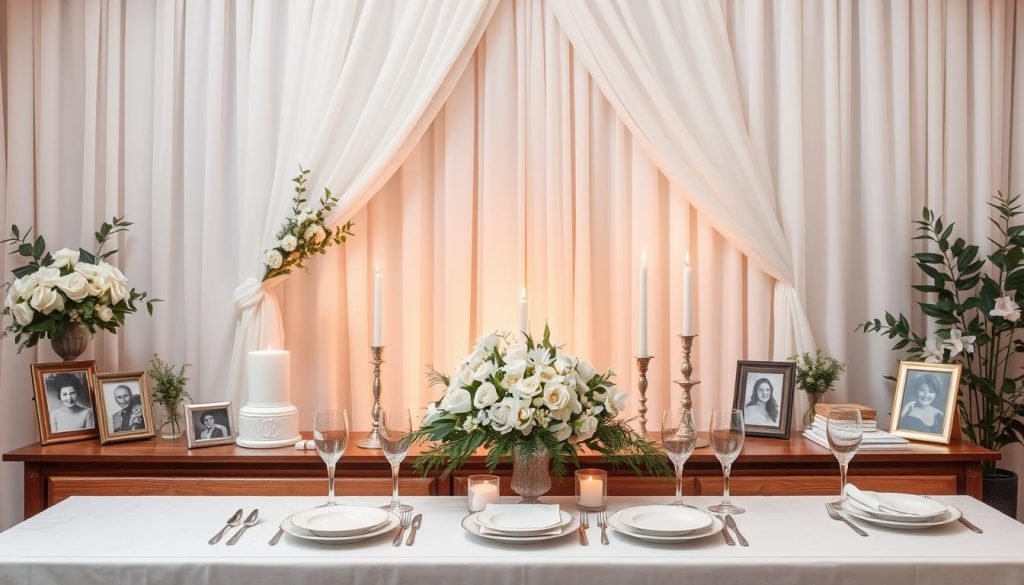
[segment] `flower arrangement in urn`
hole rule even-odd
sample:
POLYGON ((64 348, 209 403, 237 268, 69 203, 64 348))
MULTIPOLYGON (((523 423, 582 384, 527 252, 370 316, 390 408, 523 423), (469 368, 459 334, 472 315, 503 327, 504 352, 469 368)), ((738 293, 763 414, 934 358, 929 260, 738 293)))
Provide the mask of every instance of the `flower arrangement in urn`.
POLYGON ((543 339, 537 344, 528 335, 524 342, 513 342, 508 335, 490 334, 479 339, 472 351, 450 376, 431 370, 431 381, 447 388, 440 401, 429 405, 421 427, 414 438, 432 442, 416 461, 415 468, 425 474, 439 469, 446 476, 459 467, 481 446, 489 450, 485 465, 492 471, 503 456, 513 456, 513 489, 527 501, 532 501, 550 489, 549 466, 556 476, 564 475, 567 462, 577 463, 579 449, 583 446, 602 455, 615 466, 626 465, 637 471, 669 475, 665 457, 657 445, 641 438, 625 421, 615 418, 625 409, 627 394, 619 390, 611 380, 613 372, 598 373, 591 364, 550 343, 550 332, 546 327, 543 339))
POLYGON ((125 232, 133 224, 115 216, 110 223, 103 223, 94 235, 99 247, 94 251, 63 249, 49 254, 43 235, 31 239, 32 228, 24 232, 13 224, 10 237, 0 241, 16 246, 16 253, 31 259, 26 265, 13 269, 14 280, 8 284, 2 315, 13 318, 1 335, 13 334, 19 350, 35 346, 42 338, 49 338, 56 352, 65 360, 73 359, 83 352, 90 336, 100 329, 115 333, 124 322, 126 315, 137 311, 137 304, 145 300, 147 311, 152 314, 153 304, 161 299, 147 299, 147 293, 128 288, 128 280, 117 267, 106 262, 117 250, 102 251, 110 237, 120 232, 125 232))

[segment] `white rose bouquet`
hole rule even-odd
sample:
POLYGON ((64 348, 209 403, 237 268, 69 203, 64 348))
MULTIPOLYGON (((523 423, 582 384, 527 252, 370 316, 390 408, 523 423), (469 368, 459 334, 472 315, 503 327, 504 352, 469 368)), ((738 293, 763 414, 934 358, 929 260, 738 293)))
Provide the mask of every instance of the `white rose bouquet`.
POLYGON ((325 223, 330 212, 339 200, 327 188, 320 200, 320 207, 316 211, 309 207, 305 196, 307 177, 311 170, 300 168, 300 174, 291 180, 296 183, 291 214, 276 234, 277 244, 264 252, 264 262, 265 268, 264 281, 290 273, 293 268, 302 268, 312 256, 325 253, 332 246, 345 242, 348 236, 353 236, 351 221, 332 231, 325 223))
POLYGON ((44 238, 40 235, 30 241, 31 228, 23 233, 15 224, 11 226, 11 237, 0 241, 14 245, 18 254, 31 259, 29 263, 13 270, 14 280, 4 285, 7 289, 3 308, 0 314, 11 317, 12 321, 0 334, 3 338, 13 333, 19 350, 34 346, 43 338, 53 339, 69 327, 82 324, 93 334, 98 329, 114 332, 124 323, 125 315, 136 312, 138 303, 145 301, 147 310, 152 315, 152 305, 161 299, 146 299, 147 293, 128 288, 127 278, 117 267, 104 261, 118 250, 102 251, 110 236, 127 230, 131 223, 115 216, 110 223, 103 223, 95 235, 99 248, 95 251, 61 249, 51 254, 47 252, 44 238))
POLYGON ((449 377, 431 369, 430 380, 447 388, 440 401, 429 405, 422 425, 415 435, 416 440, 434 441, 415 461, 415 468, 425 474, 441 468, 445 476, 459 467, 480 447, 488 448, 487 467, 493 471, 502 456, 509 455, 515 447, 531 451, 546 449, 551 453, 553 474, 564 475, 567 460, 577 464, 577 450, 581 445, 600 453, 615 466, 626 464, 638 473, 643 470, 659 474, 670 474, 663 454, 657 445, 641 438, 622 420, 615 417, 625 409, 627 394, 619 390, 611 380, 613 372, 597 373, 589 363, 550 344, 550 331, 546 327, 543 340, 536 344, 529 336, 524 343, 512 343, 507 335, 490 334, 479 339, 470 354, 449 377))

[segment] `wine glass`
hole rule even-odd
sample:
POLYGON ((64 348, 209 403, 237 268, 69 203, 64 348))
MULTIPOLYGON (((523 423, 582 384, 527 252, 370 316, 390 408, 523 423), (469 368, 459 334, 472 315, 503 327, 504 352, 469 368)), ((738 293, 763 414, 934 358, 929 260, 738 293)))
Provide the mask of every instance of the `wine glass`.
POLYGON ((675 500, 672 505, 691 507, 683 501, 682 489, 683 467, 693 451, 697 442, 697 435, 692 412, 688 409, 671 409, 663 411, 661 432, 663 445, 675 468, 676 474, 676 489, 675 500))
POLYGON ((858 409, 846 407, 832 407, 829 412, 826 427, 829 446, 840 466, 841 482, 840 498, 837 503, 842 505, 846 499, 845 488, 847 477, 848 465, 856 453, 863 438, 863 432, 861 414, 858 409))
POLYGON ((410 447, 412 436, 412 427, 409 409, 404 408, 381 411, 379 433, 381 446, 386 458, 391 465, 392 477, 392 495, 390 504, 382 507, 396 514, 412 510, 413 506, 401 503, 399 499, 399 471, 401 462, 405 457, 410 447))
POLYGON ((318 453, 327 466, 328 476, 328 498, 327 505, 335 505, 335 467, 347 447, 349 435, 349 427, 347 411, 341 408, 340 410, 316 410, 314 418, 314 440, 318 453))
POLYGON ((707 508, 713 512, 723 514, 739 514, 746 512, 744 508, 734 505, 730 500, 730 478, 731 466, 740 453, 744 440, 744 424, 742 411, 738 409, 722 410, 714 409, 712 413, 710 429, 710 443, 723 468, 724 482, 723 499, 721 503, 707 508))

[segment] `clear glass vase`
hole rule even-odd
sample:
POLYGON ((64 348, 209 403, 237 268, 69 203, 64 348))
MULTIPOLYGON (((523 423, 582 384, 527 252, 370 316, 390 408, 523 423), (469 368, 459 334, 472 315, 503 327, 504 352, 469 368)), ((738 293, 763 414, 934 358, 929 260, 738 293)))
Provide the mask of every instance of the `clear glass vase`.
POLYGON ((511 485, 512 490, 523 498, 520 503, 541 503, 539 497, 551 490, 550 467, 551 454, 543 447, 528 454, 519 445, 513 449, 513 473, 511 485))
POLYGON ((179 403, 171 406, 161 405, 160 412, 161 416, 160 435, 161 439, 179 439, 183 434, 183 426, 185 422, 184 407, 184 403, 179 403))

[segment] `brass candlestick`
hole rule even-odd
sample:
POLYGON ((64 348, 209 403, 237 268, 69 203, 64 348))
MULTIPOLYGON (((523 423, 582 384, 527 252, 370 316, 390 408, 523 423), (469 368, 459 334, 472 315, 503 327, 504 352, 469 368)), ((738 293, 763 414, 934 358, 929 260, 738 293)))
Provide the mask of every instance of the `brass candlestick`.
MULTIPOLYGON (((685 411, 692 411, 692 404, 691 389, 700 383, 700 381, 691 380, 690 377, 693 371, 691 360, 691 353, 694 340, 697 335, 680 335, 683 359, 681 367, 682 379, 673 381, 683 389, 680 404, 680 408, 685 411)), ((708 446, 709 442, 705 439, 698 438, 695 449, 708 446)))
POLYGON ((357 442, 358 447, 369 449, 381 449, 379 430, 380 420, 381 364, 385 362, 382 358, 384 346, 371 346, 371 350, 372 358, 370 362, 373 366, 373 379, 372 386, 374 401, 371 411, 372 419, 372 424, 371 431, 368 437, 357 442))
POLYGON ((648 381, 646 375, 650 361, 655 356, 635 356, 639 373, 639 380, 638 384, 640 395, 639 417, 640 421, 640 436, 646 439, 648 435, 646 426, 647 422, 646 414, 648 410, 646 404, 647 400, 646 393, 648 386, 648 381))

